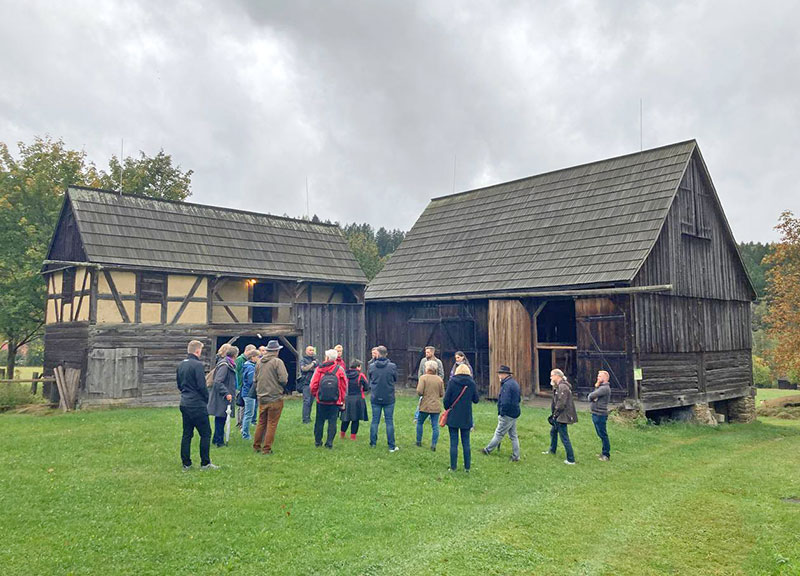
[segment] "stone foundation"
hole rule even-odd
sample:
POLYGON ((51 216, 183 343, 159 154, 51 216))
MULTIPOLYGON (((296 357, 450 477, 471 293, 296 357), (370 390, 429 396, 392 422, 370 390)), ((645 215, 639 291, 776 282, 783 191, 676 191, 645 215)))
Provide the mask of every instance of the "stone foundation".
POLYGON ((715 411, 706 403, 699 403, 692 406, 693 418, 696 423, 714 427, 718 425, 718 420, 715 411))
POLYGON ((738 422, 747 423, 755 421, 756 417, 756 410, 755 397, 749 393, 748 395, 740 398, 733 399, 728 401, 728 420, 731 422, 738 422))

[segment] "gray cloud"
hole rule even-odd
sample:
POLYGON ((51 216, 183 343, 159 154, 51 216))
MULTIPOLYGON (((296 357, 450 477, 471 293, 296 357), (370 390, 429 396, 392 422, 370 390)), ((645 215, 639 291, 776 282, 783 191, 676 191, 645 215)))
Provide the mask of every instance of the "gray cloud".
POLYGON ((305 181, 310 180, 312 212, 340 221, 366 220, 378 226, 409 228, 430 197, 634 151, 639 148, 639 99, 643 99, 645 148, 697 137, 738 240, 774 240, 773 226, 781 209, 799 210, 796 187, 800 126, 797 99, 800 51, 794 26, 800 19, 797 3, 675 2, 530 3, 430 2, 105 2, 61 3, 0 1, 0 141, 13 142, 48 133, 84 150, 101 166, 124 139, 126 152, 167 150, 183 167, 195 169, 193 201, 295 215, 305 213, 305 181))

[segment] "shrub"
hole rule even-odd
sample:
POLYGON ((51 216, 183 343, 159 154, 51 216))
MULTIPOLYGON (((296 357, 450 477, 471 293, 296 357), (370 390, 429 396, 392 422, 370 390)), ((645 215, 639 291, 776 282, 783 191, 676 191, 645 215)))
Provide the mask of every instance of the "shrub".
POLYGON ((25 405, 42 403, 43 399, 39 396, 35 396, 30 393, 30 384, 6 383, 0 383, 0 408, 12 408, 25 405))
POLYGON ((763 359, 757 356, 753 356, 752 363, 753 361, 753 377, 754 385, 758 388, 774 388, 776 384, 775 380, 772 377, 771 371, 769 367, 763 359))

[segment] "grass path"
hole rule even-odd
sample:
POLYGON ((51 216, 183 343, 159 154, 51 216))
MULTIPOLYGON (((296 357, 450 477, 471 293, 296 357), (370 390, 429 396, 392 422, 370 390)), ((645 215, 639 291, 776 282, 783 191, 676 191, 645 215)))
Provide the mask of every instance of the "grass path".
POLYGON ((50 416, 0 415, 0 519, 5 541, 0 550, 0 574, 424 574, 800 574, 800 505, 781 501, 781 497, 800 496, 800 424, 773 420, 708 429, 685 425, 633 428, 610 425, 613 459, 605 465, 593 457, 600 448, 587 414, 570 430, 579 465, 567 468, 562 457, 540 455, 549 440, 545 410, 526 408, 519 423, 523 461, 512 466, 507 441, 499 455, 483 456, 478 451, 489 440, 497 417, 492 404, 477 406, 472 474, 448 473, 447 434, 442 435, 437 453, 413 446, 413 400, 400 398, 396 412, 400 453, 388 454, 384 434, 379 448, 369 449, 364 428, 356 442, 336 440, 333 452, 314 448, 310 427, 300 424, 300 402, 288 401, 281 420, 273 457, 256 455, 240 438, 211 455, 224 468, 216 473, 180 472, 178 453, 180 425, 176 409, 117 410, 50 416))

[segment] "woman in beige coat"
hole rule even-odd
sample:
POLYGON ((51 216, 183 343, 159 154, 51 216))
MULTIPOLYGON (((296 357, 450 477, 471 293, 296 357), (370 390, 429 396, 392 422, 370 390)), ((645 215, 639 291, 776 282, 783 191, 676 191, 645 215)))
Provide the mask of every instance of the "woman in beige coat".
POLYGON ((444 393, 444 384, 442 378, 437 375, 438 366, 436 361, 429 361, 425 363, 425 374, 420 377, 417 387, 417 393, 421 397, 419 407, 419 417, 417 420, 417 430, 416 445, 421 446, 423 431, 423 424, 426 418, 430 418, 432 430, 432 437, 431 450, 435 452, 439 434, 438 417, 441 410, 441 404, 444 393))

